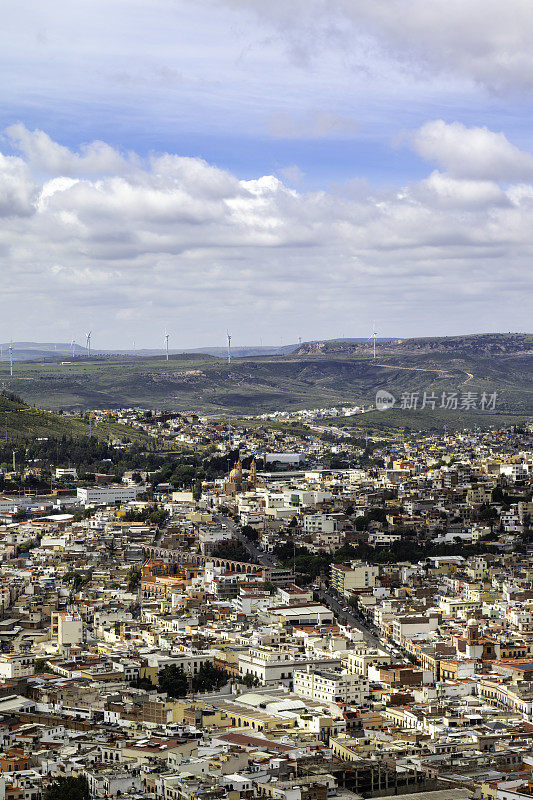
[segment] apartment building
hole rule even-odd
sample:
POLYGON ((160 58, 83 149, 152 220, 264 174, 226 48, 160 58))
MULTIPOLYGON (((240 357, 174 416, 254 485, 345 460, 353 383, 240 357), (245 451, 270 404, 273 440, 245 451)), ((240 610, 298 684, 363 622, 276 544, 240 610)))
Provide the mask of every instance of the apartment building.
POLYGON ((348 673, 341 670, 329 670, 318 668, 309 665, 304 669, 298 668, 293 671, 293 691, 301 697, 328 703, 341 703, 363 705, 369 698, 369 682, 361 675, 354 673, 348 673))
POLYGON ((331 585, 338 593, 347 596, 352 591, 373 588, 379 575, 379 567, 376 565, 372 565, 361 562, 357 564, 350 566, 342 564, 332 564, 331 569, 331 585))

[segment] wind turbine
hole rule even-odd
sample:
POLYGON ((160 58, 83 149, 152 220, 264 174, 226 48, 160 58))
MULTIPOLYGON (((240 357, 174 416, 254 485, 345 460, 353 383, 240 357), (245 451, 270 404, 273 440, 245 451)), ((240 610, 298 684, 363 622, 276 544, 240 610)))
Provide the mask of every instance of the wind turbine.
POLYGON ((232 363, 231 362, 231 336, 228 330, 227 334, 227 338, 228 346, 227 344, 228 358, 228 364, 232 363))
POLYGON ((165 339, 166 357, 166 361, 170 360, 169 359, 169 333, 167 332, 165 332, 165 339))
POLYGON ((11 339, 9 347, 10 357, 10 375, 12 378, 13 374, 13 343, 11 339))
POLYGON ((369 339, 373 339, 373 359, 376 359, 376 339, 377 333, 375 327, 375 322, 373 322, 373 328, 371 337, 369 337, 369 339))
POLYGON ((90 359, 91 351, 91 331, 89 331, 86 335, 86 347, 88 356, 90 359))
POLYGON ((73 338, 71 341, 72 355, 72 359, 76 358, 75 357, 75 341, 73 338))

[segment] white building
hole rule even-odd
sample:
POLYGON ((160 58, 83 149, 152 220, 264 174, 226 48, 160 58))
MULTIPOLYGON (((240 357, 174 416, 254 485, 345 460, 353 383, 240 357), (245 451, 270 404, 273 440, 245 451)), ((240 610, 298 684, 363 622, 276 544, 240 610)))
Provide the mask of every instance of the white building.
POLYGON ((103 488, 77 488, 77 498, 86 505, 91 504, 104 505, 113 504, 118 502, 122 503, 136 500, 139 495, 145 491, 145 486, 110 486, 103 488))
POLYGON ((319 603, 310 603, 306 604, 289 606, 275 606, 271 608, 269 612, 272 617, 273 621, 280 622, 286 625, 310 625, 325 624, 329 625, 334 623, 334 615, 332 611, 325 606, 319 603))
POLYGON ((529 474, 530 465, 526 463, 520 463, 516 464, 502 464, 500 467, 500 474, 505 476, 514 481, 526 479, 529 474))
POLYGON ((76 468, 55 468, 55 478, 58 479, 67 478, 71 478, 75 479, 78 477, 76 468))
POLYGON ((0 677, 4 680, 14 679, 31 676, 34 672, 35 656, 27 653, 22 654, 16 653, 8 653, 0 655, 0 677))
POLYGON ((342 523, 344 518, 342 514, 324 514, 318 513, 316 514, 307 514, 303 516, 303 529, 305 533, 314 533, 318 532, 323 533, 332 533, 336 532, 342 528, 342 523))
POLYGON ((262 685, 273 686, 283 685, 291 687, 294 669, 305 668, 308 664, 325 669, 338 668, 341 664, 340 658, 318 658, 312 655, 306 656, 300 653, 286 649, 263 646, 251 647, 248 652, 239 655, 239 674, 244 677, 249 674, 257 678, 262 685))
POLYGON ((295 669, 293 675, 293 691, 299 696, 328 703, 345 703, 357 705, 364 705, 369 700, 369 682, 362 675, 355 673, 348 673, 341 670, 329 670, 307 666, 307 669, 295 669))

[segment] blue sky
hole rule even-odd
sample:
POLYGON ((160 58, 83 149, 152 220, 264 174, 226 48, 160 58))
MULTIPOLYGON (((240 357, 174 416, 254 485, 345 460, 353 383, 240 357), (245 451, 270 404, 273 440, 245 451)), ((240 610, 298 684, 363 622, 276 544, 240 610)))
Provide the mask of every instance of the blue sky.
POLYGON ((472 2, 405 0, 272 0, 267 4, 253 0, 98 0, 45 4, 31 0, 8 0, 1 33, 0 150, 4 157, 0 179, 0 254, 6 299, 4 339, 80 339, 86 326, 95 329, 94 346, 125 346, 142 335, 146 346, 156 346, 168 327, 175 347, 218 344, 230 326, 237 344, 366 334, 375 318, 382 335, 424 335, 527 328, 531 314, 528 291, 531 218, 531 102, 533 87, 533 11, 526 0, 472 2))

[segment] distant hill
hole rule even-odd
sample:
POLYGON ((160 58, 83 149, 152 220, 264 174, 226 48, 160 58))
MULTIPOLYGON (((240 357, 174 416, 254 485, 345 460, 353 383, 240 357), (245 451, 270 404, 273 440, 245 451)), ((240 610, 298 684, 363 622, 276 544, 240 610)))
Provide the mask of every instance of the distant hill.
MULTIPOLYGON (((376 339, 376 348, 377 354, 410 353, 466 353, 483 355, 498 354, 533 353, 533 334, 517 333, 497 334, 480 334, 461 336, 413 338, 403 339, 376 339)), ((295 351, 297 355, 336 354, 358 354, 373 351, 373 342, 369 340, 326 340, 328 341, 304 343, 295 351)))
POLYGON ((266 411, 350 405, 372 405, 378 390, 386 390, 399 399, 404 392, 434 393, 440 398, 443 392, 498 393, 498 412, 525 415, 532 414, 533 336, 529 334, 483 334, 464 336, 377 340, 376 359, 372 357, 373 342, 346 340, 302 344, 292 352, 279 355, 255 355, 239 358, 233 353, 232 362, 204 353, 172 354, 168 362, 161 355, 152 357, 115 355, 111 358, 77 359, 72 363, 27 361, 16 363, 12 380, 7 363, 0 364, 0 382, 33 404, 53 409, 113 408, 131 406, 199 412, 212 415, 227 414, 258 414, 266 411))

